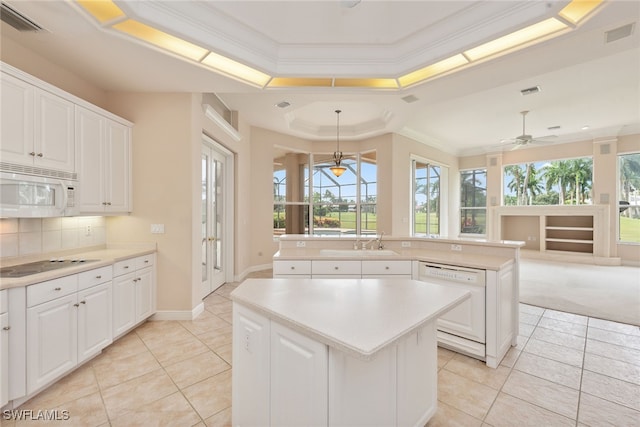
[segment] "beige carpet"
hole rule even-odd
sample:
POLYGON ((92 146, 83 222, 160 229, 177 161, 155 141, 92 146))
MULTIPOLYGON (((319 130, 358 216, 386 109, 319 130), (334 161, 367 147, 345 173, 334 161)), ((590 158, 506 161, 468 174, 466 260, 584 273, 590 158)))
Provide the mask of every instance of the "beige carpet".
POLYGON ((541 307, 547 308, 640 326, 640 268, 628 266, 600 266, 580 264, 560 263, 536 260, 521 259, 520 268, 520 302, 541 307))

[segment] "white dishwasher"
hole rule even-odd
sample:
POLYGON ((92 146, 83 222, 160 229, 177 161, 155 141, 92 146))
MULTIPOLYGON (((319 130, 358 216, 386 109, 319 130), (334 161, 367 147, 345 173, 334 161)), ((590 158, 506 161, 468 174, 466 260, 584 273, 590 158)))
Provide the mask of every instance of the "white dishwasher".
POLYGON ((453 349, 484 360, 486 356, 486 306, 485 293, 486 277, 485 270, 425 262, 418 262, 418 279, 422 281, 467 290, 471 293, 471 297, 455 307, 438 319, 437 324, 437 335, 439 345, 453 349))

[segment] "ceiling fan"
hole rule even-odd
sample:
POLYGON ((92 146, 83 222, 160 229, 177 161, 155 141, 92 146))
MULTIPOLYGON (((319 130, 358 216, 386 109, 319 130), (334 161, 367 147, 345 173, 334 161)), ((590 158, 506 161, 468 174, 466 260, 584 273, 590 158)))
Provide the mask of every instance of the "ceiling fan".
POLYGON ((525 123, 526 115, 530 112, 527 110, 519 112, 522 116, 522 134, 514 138, 501 140, 500 147, 504 147, 506 142, 515 146, 510 150, 514 150, 531 144, 548 144, 553 142, 551 141, 547 141, 547 139, 556 137, 556 135, 549 135, 547 136, 534 138, 532 135, 526 134, 525 127, 525 123))

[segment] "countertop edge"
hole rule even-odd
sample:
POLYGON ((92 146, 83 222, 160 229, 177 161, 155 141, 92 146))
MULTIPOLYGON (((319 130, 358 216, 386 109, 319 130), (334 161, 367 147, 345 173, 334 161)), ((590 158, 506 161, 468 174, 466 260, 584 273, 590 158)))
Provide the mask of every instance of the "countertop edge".
MULTIPOLYGON (((93 259, 97 258, 100 260, 90 263, 31 275, 18 278, 0 278, 0 290, 23 287, 79 273, 114 264, 120 261, 131 258, 155 253, 157 248, 146 245, 144 246, 134 245, 131 247, 122 246, 99 248, 92 248, 88 250, 80 250, 76 252, 69 252, 60 258, 67 258, 65 259, 80 257, 87 259, 93 259)), ((20 262, 20 258, 16 258, 9 263, 1 265, 4 267, 21 264, 26 261, 20 262)), ((41 254, 37 259, 51 259, 47 254, 41 254)), ((31 256, 29 258, 33 259, 35 257, 31 256)))

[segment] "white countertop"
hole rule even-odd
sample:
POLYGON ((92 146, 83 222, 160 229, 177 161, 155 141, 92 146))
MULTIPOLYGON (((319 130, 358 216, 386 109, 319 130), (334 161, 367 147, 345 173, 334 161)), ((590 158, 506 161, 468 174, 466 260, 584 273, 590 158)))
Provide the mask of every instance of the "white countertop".
POLYGON ((93 269, 112 264, 119 261, 133 257, 144 255, 156 252, 155 244, 101 248, 93 248, 61 253, 41 254, 14 258, 0 261, 0 266, 5 267, 54 258, 67 259, 77 259, 81 258, 89 260, 99 260, 97 261, 26 276, 14 278, 0 278, 0 290, 9 288, 26 286, 37 283, 93 269))
POLYGON ((304 248, 298 249, 280 249, 273 257, 273 261, 280 260, 375 260, 414 260, 438 263, 443 264, 498 271, 503 268, 514 262, 514 258, 479 254, 450 252, 425 249, 408 249, 394 250, 398 255, 385 255, 379 256, 375 255, 375 250, 363 251, 353 250, 354 254, 363 253, 362 257, 354 256, 336 256, 326 255, 322 253, 323 249, 304 248))
POLYGON ((469 291, 406 279, 247 279, 230 294, 234 302, 244 305, 301 333, 339 350, 363 359, 370 359, 375 353, 431 321, 435 321, 443 313, 469 297, 469 291))

